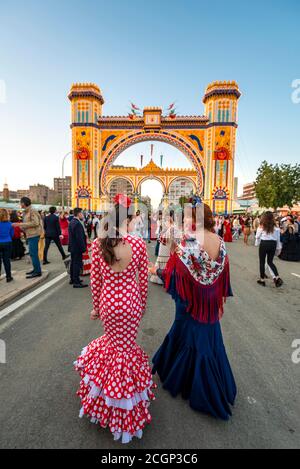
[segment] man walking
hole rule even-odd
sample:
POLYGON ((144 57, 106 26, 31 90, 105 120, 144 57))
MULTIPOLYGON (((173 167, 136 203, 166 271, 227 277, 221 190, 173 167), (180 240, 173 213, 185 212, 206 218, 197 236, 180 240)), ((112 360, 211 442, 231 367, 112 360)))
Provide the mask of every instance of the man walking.
POLYGON ((73 288, 83 288, 88 286, 87 284, 83 284, 80 278, 80 272, 83 266, 82 259, 82 254, 86 251, 87 247, 85 231, 81 222, 84 218, 81 208, 74 208, 74 216, 69 225, 69 252, 71 253, 70 276, 70 284, 73 285, 73 288))
POLYGON ((60 239, 61 234, 61 230, 58 216, 56 214, 56 207, 51 206, 49 209, 50 214, 45 217, 44 221, 45 239, 45 243, 43 264, 49 264, 47 257, 48 251, 51 241, 54 241, 61 255, 63 260, 64 260, 68 257, 65 253, 62 247, 60 239))
POLYGON ((37 211, 32 208, 31 204, 31 200, 27 197, 22 197, 20 201, 20 206, 24 209, 23 216, 23 223, 13 224, 13 226, 18 225, 25 234, 28 242, 29 252, 33 266, 33 270, 27 273, 26 274, 26 278, 31 279, 31 278, 40 277, 42 274, 41 270, 41 266, 38 254, 38 249, 40 237, 43 233, 42 219, 37 211))

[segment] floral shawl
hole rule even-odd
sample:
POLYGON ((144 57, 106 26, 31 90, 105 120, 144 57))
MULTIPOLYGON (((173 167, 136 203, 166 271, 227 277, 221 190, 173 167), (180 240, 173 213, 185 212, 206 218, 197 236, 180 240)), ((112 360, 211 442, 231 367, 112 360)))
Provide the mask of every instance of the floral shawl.
POLYGON ((174 296, 174 290, 179 298, 186 303, 187 308, 187 312, 191 314, 193 318, 201 322, 211 324, 217 322, 222 316, 224 311, 223 306, 227 296, 232 296, 230 284, 229 263, 224 241, 220 237, 220 250, 218 258, 215 260, 211 259, 208 254, 200 245, 196 239, 184 237, 177 246, 175 251, 171 256, 163 273, 166 289, 174 296))

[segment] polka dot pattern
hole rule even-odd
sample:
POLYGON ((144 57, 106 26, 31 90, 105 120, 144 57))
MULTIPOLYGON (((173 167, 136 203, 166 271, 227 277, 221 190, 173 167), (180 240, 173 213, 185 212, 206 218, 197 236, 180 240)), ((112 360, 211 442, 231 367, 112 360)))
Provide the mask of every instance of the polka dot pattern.
POLYGON ((145 243, 141 238, 127 235, 125 239, 130 243, 132 251, 132 258, 127 268, 120 273, 114 272, 104 260, 99 250, 98 239, 93 242, 92 250, 91 287, 94 310, 98 312, 106 334, 94 340, 86 347, 75 363, 75 368, 80 374, 81 378, 80 387, 77 393, 81 397, 83 413, 89 415, 91 419, 104 427, 108 426, 112 433, 128 432, 132 436, 152 420, 148 408, 150 401, 155 397, 150 389, 155 387, 152 382, 152 376, 148 357, 136 342, 139 323, 146 306, 148 282, 148 256, 145 243), (131 403, 130 409, 124 407, 124 402, 131 403), (93 395, 94 389, 98 389, 98 395, 93 395))

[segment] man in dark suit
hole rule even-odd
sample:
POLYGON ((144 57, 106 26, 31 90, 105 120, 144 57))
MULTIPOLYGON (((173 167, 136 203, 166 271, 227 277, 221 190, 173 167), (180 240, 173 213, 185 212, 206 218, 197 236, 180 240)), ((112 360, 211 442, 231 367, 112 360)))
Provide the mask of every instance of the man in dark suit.
POLYGON ((88 286, 87 284, 83 284, 80 278, 80 272, 83 266, 82 259, 82 255, 87 249, 86 237, 82 222, 81 222, 84 218, 81 208, 74 208, 74 216, 69 224, 68 233, 69 231, 69 247, 68 249, 71 254, 70 275, 70 284, 73 285, 73 288, 83 288, 88 286))
POLYGON ((56 207, 50 207, 49 210, 50 214, 45 217, 44 221, 45 239, 45 243, 43 264, 49 264, 47 257, 48 251, 51 241, 54 241, 61 255, 63 260, 64 260, 68 257, 64 251, 61 244, 60 238, 61 234, 61 230, 58 217, 56 214, 56 207))

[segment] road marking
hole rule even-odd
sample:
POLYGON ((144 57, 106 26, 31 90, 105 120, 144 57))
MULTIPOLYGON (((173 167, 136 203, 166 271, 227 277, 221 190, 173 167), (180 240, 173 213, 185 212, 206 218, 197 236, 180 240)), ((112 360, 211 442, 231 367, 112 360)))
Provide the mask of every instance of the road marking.
POLYGON ((300 275, 295 273, 290 273, 293 275, 300 278, 300 275))
POLYGON ((1 311, 0 312, 0 319, 4 318, 6 316, 25 304, 29 301, 36 297, 38 295, 57 283, 58 282, 66 277, 69 274, 66 272, 64 272, 35 290, 12 304, 1 311))
POLYGON ((252 397, 251 396, 247 396, 247 399, 248 403, 252 405, 252 404, 256 404, 257 401, 252 397))

